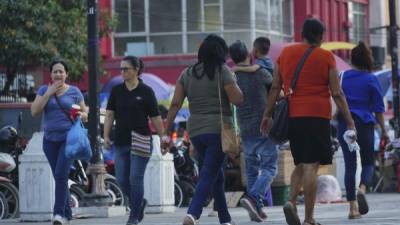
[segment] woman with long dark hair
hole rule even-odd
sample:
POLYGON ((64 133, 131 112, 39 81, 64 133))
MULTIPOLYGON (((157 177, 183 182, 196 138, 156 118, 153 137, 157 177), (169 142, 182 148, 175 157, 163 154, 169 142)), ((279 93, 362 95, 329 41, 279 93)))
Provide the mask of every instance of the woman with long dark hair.
POLYGON ((349 219, 354 219, 361 218, 361 215, 366 214, 369 210, 365 195, 366 188, 371 181, 374 169, 374 127, 377 122, 381 129, 381 137, 388 140, 388 136, 385 127, 383 114, 384 110, 383 95, 379 82, 375 76, 371 73, 373 65, 373 60, 370 48, 364 42, 360 41, 356 47, 351 50, 351 61, 353 69, 344 72, 341 77, 342 83, 342 88, 346 97, 357 131, 357 137, 360 148, 361 164, 362 168, 360 184, 356 195, 356 185, 355 180, 357 164, 357 156, 355 151, 350 151, 343 137, 346 130, 346 125, 343 117, 340 113, 338 117, 339 127, 338 138, 341 145, 345 162, 345 177, 346 197, 350 204, 349 213, 349 219))
POLYGON ((176 83, 176 87, 174 95, 167 118, 167 129, 172 125, 178 111, 181 107, 185 98, 188 97, 189 105, 190 117, 188 121, 188 131, 198 157, 199 163, 201 165, 199 179, 197 184, 195 193, 190 204, 187 214, 183 221, 183 225, 192 225, 197 224, 202 212, 202 210, 207 198, 210 194, 214 198, 216 210, 218 214, 220 224, 229 225, 233 224, 229 213, 227 207, 224 190, 223 162, 226 156, 222 150, 221 139, 221 120, 220 113, 222 109, 224 123, 232 123, 232 115, 230 103, 237 105, 243 101, 243 97, 241 92, 237 85, 234 77, 225 63, 228 52, 228 48, 226 42, 221 37, 211 34, 205 38, 200 47, 198 53, 198 62, 193 66, 186 68, 176 83), (220 108, 219 95, 220 90, 222 105, 220 108), (217 87, 220 81, 220 89, 217 87))

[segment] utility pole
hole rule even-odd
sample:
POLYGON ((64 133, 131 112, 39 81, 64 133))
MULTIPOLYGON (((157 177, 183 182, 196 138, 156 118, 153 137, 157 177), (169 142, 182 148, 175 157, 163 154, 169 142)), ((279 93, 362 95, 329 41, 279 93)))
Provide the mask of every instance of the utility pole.
POLYGON ((87 196, 87 202, 88 206, 100 206, 111 205, 112 201, 105 188, 104 180, 106 172, 103 160, 103 156, 98 144, 98 128, 99 116, 97 91, 98 73, 98 30, 97 25, 98 21, 97 16, 97 0, 88 0, 87 3, 88 47, 88 63, 89 85, 89 117, 88 126, 89 138, 93 152, 93 156, 87 169, 90 176, 90 189, 91 193, 87 196))
POLYGON ((398 65, 398 51, 397 36, 397 32, 398 28, 396 18, 396 7, 395 0, 389 0, 389 9, 390 25, 389 29, 390 43, 391 63, 392 69, 392 78, 393 100, 393 104, 395 124, 394 125, 395 135, 396 139, 400 137, 400 126, 399 103, 399 88, 398 65))

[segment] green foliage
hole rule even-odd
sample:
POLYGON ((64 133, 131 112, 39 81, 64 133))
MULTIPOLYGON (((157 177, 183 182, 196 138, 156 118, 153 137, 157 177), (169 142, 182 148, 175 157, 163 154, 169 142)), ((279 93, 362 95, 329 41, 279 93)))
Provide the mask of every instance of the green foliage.
MULTIPOLYGON (((62 57, 68 61, 70 69, 69 75, 72 80, 80 80, 82 72, 86 70, 87 54, 87 25, 86 0, 0 0, 0 19, 1 23, 0 36, 0 64, 6 68, 8 80, 13 79, 17 72, 25 72, 25 67, 29 65, 48 65, 53 58, 62 57)), ((100 31, 101 35, 105 35, 111 31, 116 22, 108 12, 100 12, 100 31)))

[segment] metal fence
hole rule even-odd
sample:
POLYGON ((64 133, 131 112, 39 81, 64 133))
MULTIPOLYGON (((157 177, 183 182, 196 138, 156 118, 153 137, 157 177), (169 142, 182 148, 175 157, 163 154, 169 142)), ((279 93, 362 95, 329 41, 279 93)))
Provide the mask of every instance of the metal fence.
POLYGON ((33 101, 35 94, 34 85, 35 87, 33 76, 29 74, 17 74, 15 78, 13 83, 11 84, 8 92, 5 92, 4 88, 7 80, 6 74, 0 74, 0 103, 24 103, 33 101))

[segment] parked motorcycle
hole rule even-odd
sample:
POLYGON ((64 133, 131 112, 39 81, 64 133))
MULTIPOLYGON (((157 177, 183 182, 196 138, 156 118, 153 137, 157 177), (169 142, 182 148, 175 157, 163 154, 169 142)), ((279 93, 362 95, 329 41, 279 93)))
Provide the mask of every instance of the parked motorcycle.
POLYGON ((181 140, 177 142, 176 146, 171 147, 170 152, 173 156, 175 171, 174 178, 175 182, 174 186, 175 202, 176 207, 188 206, 194 194, 195 190, 196 183, 198 178, 198 169, 196 164, 191 157, 189 153, 190 144, 191 143, 185 140, 181 140))
MULTIPOLYGON (((16 129, 10 126, 6 126, 0 129, 0 192, 6 200, 6 204, 2 207, 8 208, 3 218, 15 218, 19 216, 19 206, 18 183, 18 170, 19 160, 18 162, 19 155, 21 155, 24 149, 25 145, 22 145, 22 139, 18 135, 16 129)), ((19 116, 19 124, 21 121, 21 116, 19 116)))
MULTIPOLYGON (((90 187, 89 179, 85 171, 87 165, 79 160, 76 160, 70 173, 69 185, 70 191, 70 201, 71 207, 77 207, 86 205, 85 198, 90 191, 89 187, 90 187)), ((105 182, 105 188, 107 192, 111 198, 114 206, 126 206, 128 201, 122 190, 118 185, 115 177, 110 174, 106 174, 104 182, 105 182)))
POLYGON ((0 220, 3 219, 5 219, 6 214, 7 216, 8 210, 8 205, 6 199, 2 193, 0 193, 0 220))

